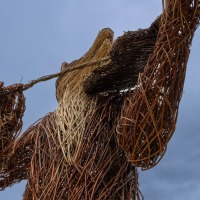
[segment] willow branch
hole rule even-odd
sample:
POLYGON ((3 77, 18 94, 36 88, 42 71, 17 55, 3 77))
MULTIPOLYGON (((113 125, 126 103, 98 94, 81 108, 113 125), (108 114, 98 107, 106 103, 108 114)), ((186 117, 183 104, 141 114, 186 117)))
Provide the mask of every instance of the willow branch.
POLYGON ((82 69, 86 67, 88 67, 92 65, 99 64, 99 63, 109 61, 110 57, 108 56, 97 60, 86 62, 76 66, 70 66, 70 64, 68 65, 66 69, 60 72, 44 76, 41 77, 37 79, 31 81, 27 84, 23 84, 23 86, 12 90, 0 93, 0 96, 15 92, 24 91, 32 87, 36 84, 40 82, 48 81, 48 80, 61 76, 65 74, 73 71, 82 69))

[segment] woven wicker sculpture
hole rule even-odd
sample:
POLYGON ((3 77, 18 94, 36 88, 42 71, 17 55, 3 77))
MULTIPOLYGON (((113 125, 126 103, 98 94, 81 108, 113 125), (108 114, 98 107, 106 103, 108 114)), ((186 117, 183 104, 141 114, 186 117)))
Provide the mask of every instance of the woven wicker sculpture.
POLYGON ((1 81, 0 86, 0 190, 24 179, 28 181, 24 195, 24 200, 55 200, 91 200, 95 199, 131 200, 140 200, 142 196, 138 188, 137 166, 145 170, 154 166, 160 161, 166 150, 167 144, 175 130, 175 126, 184 83, 186 68, 193 36, 200 19, 200 0, 169 0, 165 2, 162 15, 157 18, 148 29, 127 32, 113 42, 113 32, 109 29, 103 29, 98 35, 90 50, 81 58, 69 64, 65 63, 61 66, 63 72, 56 82, 56 92, 58 103, 58 107, 55 112, 50 113, 30 127, 26 132, 19 136, 22 125, 22 118, 25 108, 25 99, 22 91, 27 88, 21 84, 5 87, 1 81), (86 66, 68 73, 67 70, 77 66, 86 66), (89 67, 84 63, 90 63, 89 67))

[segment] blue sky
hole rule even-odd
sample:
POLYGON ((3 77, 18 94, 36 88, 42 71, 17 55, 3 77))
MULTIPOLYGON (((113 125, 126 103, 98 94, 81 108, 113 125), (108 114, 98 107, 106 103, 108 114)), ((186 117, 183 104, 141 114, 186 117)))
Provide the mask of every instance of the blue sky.
MULTIPOLYGON (((20 82, 25 83, 41 76, 59 71, 61 63, 65 61, 69 62, 82 56, 89 48, 101 28, 109 27, 115 32, 115 38, 121 35, 125 31, 148 27, 153 20, 162 12, 162 0, 153 0, 149 1, 145 0, 83 0, 61 0, 57 1, 49 0, 36 0, 32 1, 22 0, 15 1, 7 0, 0 0, 0 80, 5 82, 6 85, 20 82)), ((146 200, 196 200, 200 198, 200 172, 199 168, 200 164, 200 107, 199 103, 200 99, 200 67, 199 69, 200 61, 200 29, 196 32, 191 51, 183 95, 179 111, 179 116, 176 131, 169 144, 167 152, 162 160, 155 168, 143 172, 139 171, 140 188, 146 200)), ((24 117, 24 130, 39 118, 44 116, 48 112, 55 110, 57 103, 55 97, 55 79, 38 85, 25 92, 26 100, 26 111, 24 117)), ((0 193, 0 199, 5 200, 21 200, 25 188, 25 182, 13 186, 0 193)))

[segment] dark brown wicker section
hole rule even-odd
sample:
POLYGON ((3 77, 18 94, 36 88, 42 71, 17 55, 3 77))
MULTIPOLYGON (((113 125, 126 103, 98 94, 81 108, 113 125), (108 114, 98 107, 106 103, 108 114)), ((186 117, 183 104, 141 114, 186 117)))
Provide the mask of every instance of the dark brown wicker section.
POLYGON ((117 38, 112 47, 110 53, 111 62, 107 64, 94 70, 92 74, 88 77, 84 83, 84 89, 86 93, 90 95, 98 93, 112 91, 112 92, 126 89, 130 89, 136 85, 138 81, 138 77, 139 73, 143 72, 148 60, 149 55, 153 53, 158 32, 161 18, 160 15, 152 24, 149 28, 145 29, 140 29, 137 31, 130 31, 126 32, 123 36, 117 38))

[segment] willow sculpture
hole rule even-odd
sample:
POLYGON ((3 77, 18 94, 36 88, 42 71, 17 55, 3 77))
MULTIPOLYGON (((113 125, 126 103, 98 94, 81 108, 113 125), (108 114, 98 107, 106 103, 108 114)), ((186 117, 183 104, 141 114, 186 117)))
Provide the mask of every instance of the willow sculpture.
POLYGON ((167 145, 174 132, 177 118, 179 105, 183 89, 187 62, 194 33, 199 24, 200 16, 200 0, 166 0, 163 4, 163 13, 153 22, 149 28, 136 31, 130 31, 113 41, 113 31, 107 28, 100 31, 90 50, 81 58, 71 63, 63 63, 60 75, 56 82, 56 94, 58 102, 58 106, 55 112, 49 113, 30 127, 19 137, 22 125, 22 118, 25 108, 25 100, 23 92, 28 86, 21 84, 17 84, 5 87, 2 81, 0 84, 0 190, 22 180, 27 179, 27 184, 23 199, 28 200, 55 200, 94 200, 102 199, 125 200, 139 200, 143 198, 138 187, 138 181, 137 166, 145 170, 155 166, 160 160, 166 151, 167 145))

